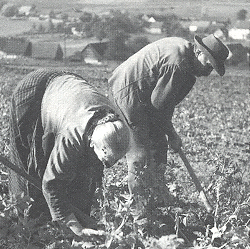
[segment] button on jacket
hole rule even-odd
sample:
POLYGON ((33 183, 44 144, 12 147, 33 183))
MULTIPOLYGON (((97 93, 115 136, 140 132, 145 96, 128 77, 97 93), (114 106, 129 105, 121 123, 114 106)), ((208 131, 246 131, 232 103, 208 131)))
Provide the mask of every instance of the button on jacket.
POLYGON ((120 109, 130 126, 137 125, 143 122, 145 113, 148 113, 157 120, 157 122, 162 129, 167 129, 167 124, 172 118, 174 107, 184 99, 195 83, 196 79, 193 74, 192 61, 194 57, 193 48, 191 43, 181 38, 175 37, 161 39, 146 46, 129 58, 115 69, 109 80, 109 83, 112 97, 120 109))

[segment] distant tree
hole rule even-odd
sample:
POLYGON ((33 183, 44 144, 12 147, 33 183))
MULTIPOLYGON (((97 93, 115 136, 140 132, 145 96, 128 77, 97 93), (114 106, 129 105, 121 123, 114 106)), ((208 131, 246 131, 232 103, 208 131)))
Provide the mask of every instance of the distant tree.
POLYGON ((40 23, 38 26, 37 31, 38 29, 38 33, 44 33, 45 31, 45 27, 40 23))
POLYGON ((49 33, 53 33, 55 31, 55 27, 51 19, 49 17, 48 24, 48 31, 49 33))
POLYGON ((37 30, 37 26, 36 23, 33 23, 32 26, 32 31, 34 34, 37 30))
POLYGON ((123 31, 115 31, 108 37, 109 39, 109 43, 105 56, 107 59, 118 60, 122 61, 123 60, 127 59, 129 56, 130 55, 126 45, 125 42, 129 37, 128 34, 123 31))
POLYGON ((93 35, 101 41, 103 39, 107 37, 107 34, 105 30, 105 23, 101 21, 96 21, 98 22, 94 22, 92 26, 92 31, 93 35))
POLYGON ((36 9, 36 5, 33 3, 32 5, 31 3, 31 8, 32 10, 36 9))
POLYGON ((31 9, 29 13, 30 16, 37 16, 37 15, 39 11, 36 7, 36 5, 35 4, 31 4, 31 9))
POLYGON ((54 10, 51 10, 49 13, 49 17, 53 19, 56 17, 54 10))
POLYGON ((135 33, 142 30, 142 27, 146 26, 145 25, 139 18, 140 17, 131 17, 126 13, 121 13, 121 11, 117 10, 111 10, 111 11, 110 15, 102 19, 98 16, 97 15, 92 18, 91 24, 92 34, 96 37, 101 40, 104 38, 112 36, 114 32, 120 32, 129 34, 131 33, 135 33))
POLYGON ((136 37, 127 43, 128 49, 132 52, 130 53, 135 53, 145 46, 149 44, 150 43, 147 37, 143 36, 140 36, 136 37))
POLYGON ((72 35, 72 33, 71 26, 70 26, 66 25, 68 26, 64 26, 64 34, 67 35, 72 35))
POLYGON ((247 14, 248 13, 247 10, 243 9, 241 9, 241 10, 237 12, 237 20, 242 20, 242 21, 246 20, 247 14))
POLYGON ((172 14, 174 15, 167 15, 165 19, 162 26, 162 33, 163 33, 167 36, 174 36, 185 37, 189 37, 189 31, 184 29, 180 23, 179 19, 176 15, 172 14))
POLYGON ((8 6, 3 12, 2 14, 6 17, 12 17, 18 14, 18 8, 16 6, 12 5, 13 6, 8 6))
POLYGON ((84 23, 82 28, 82 32, 83 30, 87 38, 88 37, 92 37, 93 36, 93 32, 91 31, 93 31, 92 24, 91 22, 86 22, 88 23, 84 23))
POLYGON ((60 33, 64 33, 65 29, 64 28, 64 24, 62 23, 58 23, 60 24, 57 24, 55 28, 55 32, 60 33))
POLYGON ((139 25, 135 25, 136 21, 131 19, 127 13, 121 13, 121 11, 111 10, 110 15, 101 20, 98 16, 91 20, 91 26, 92 34, 100 40, 107 38, 109 39, 109 45, 106 54, 106 58, 111 59, 119 60, 123 60, 129 56, 131 52, 126 45, 126 43, 129 37, 129 34, 137 31, 139 25))
POLYGON ((140 16, 133 16, 129 18, 131 19, 130 20, 132 27, 133 25, 133 29, 130 31, 131 33, 142 32, 144 27, 150 26, 149 25, 149 23, 144 20, 141 19, 140 16))
POLYGON ((0 9, 2 9, 2 7, 8 2, 6 1, 1 0, 0 3, 0 9))
POLYGON ((112 10, 111 12, 111 16, 104 21, 106 21, 106 25, 108 30, 116 30, 123 31, 127 33, 131 33, 135 32, 135 27, 128 14, 126 13, 121 13, 121 11, 117 10, 112 10))
POLYGON ((75 30, 79 32, 82 32, 84 30, 84 26, 83 23, 77 22, 75 23, 74 24, 75 30))
POLYGON ((171 15, 167 15, 163 23, 162 28, 162 32, 167 34, 171 34, 173 31, 175 24, 179 22, 179 20, 177 16, 173 14, 171 15))
POLYGON ((68 21, 68 14, 67 13, 63 13, 61 17, 64 22, 68 21))
POLYGON ((83 12, 83 14, 78 18, 83 22, 91 22, 92 18, 92 13, 87 12, 83 12))

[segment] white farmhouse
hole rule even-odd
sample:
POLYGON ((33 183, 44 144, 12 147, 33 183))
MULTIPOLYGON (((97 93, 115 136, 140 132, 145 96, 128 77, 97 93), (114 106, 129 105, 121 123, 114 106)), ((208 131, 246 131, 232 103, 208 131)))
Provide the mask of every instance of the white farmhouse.
POLYGON ((31 11, 33 7, 31 6, 22 6, 17 10, 19 11, 19 15, 29 16, 31 11))
POLYGON ((239 20, 232 26, 233 27, 229 29, 228 34, 229 37, 235 40, 246 40, 250 34, 250 21, 242 21, 239 20))

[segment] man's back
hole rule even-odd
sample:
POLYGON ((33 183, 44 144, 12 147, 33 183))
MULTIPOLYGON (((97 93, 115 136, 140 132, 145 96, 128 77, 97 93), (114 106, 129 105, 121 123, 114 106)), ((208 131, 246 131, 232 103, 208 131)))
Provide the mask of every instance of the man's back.
MULTIPOLYGON (((117 84, 123 85, 122 81, 126 85, 140 79, 148 76, 153 77, 157 77, 157 75, 161 69, 161 67, 169 66, 178 65, 184 60, 188 60, 193 52, 192 48, 192 44, 186 40, 182 38, 176 37, 171 37, 167 38, 164 38, 150 44, 149 44, 130 57, 128 59, 115 69, 109 81, 110 85, 117 84), (119 78, 119 80, 116 79, 119 78)), ((187 67, 189 65, 184 65, 187 67)))

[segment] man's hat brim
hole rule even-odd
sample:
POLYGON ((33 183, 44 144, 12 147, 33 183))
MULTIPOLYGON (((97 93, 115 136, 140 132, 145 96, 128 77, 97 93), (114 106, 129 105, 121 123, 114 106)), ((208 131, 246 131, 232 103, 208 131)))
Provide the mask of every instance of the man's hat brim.
POLYGON ((205 45, 200 37, 196 35, 194 38, 194 40, 197 46, 203 53, 207 55, 211 64, 216 71, 220 76, 223 76, 225 74, 225 70, 224 61, 220 61, 215 59, 211 53, 212 52, 209 52, 210 49, 205 45))

